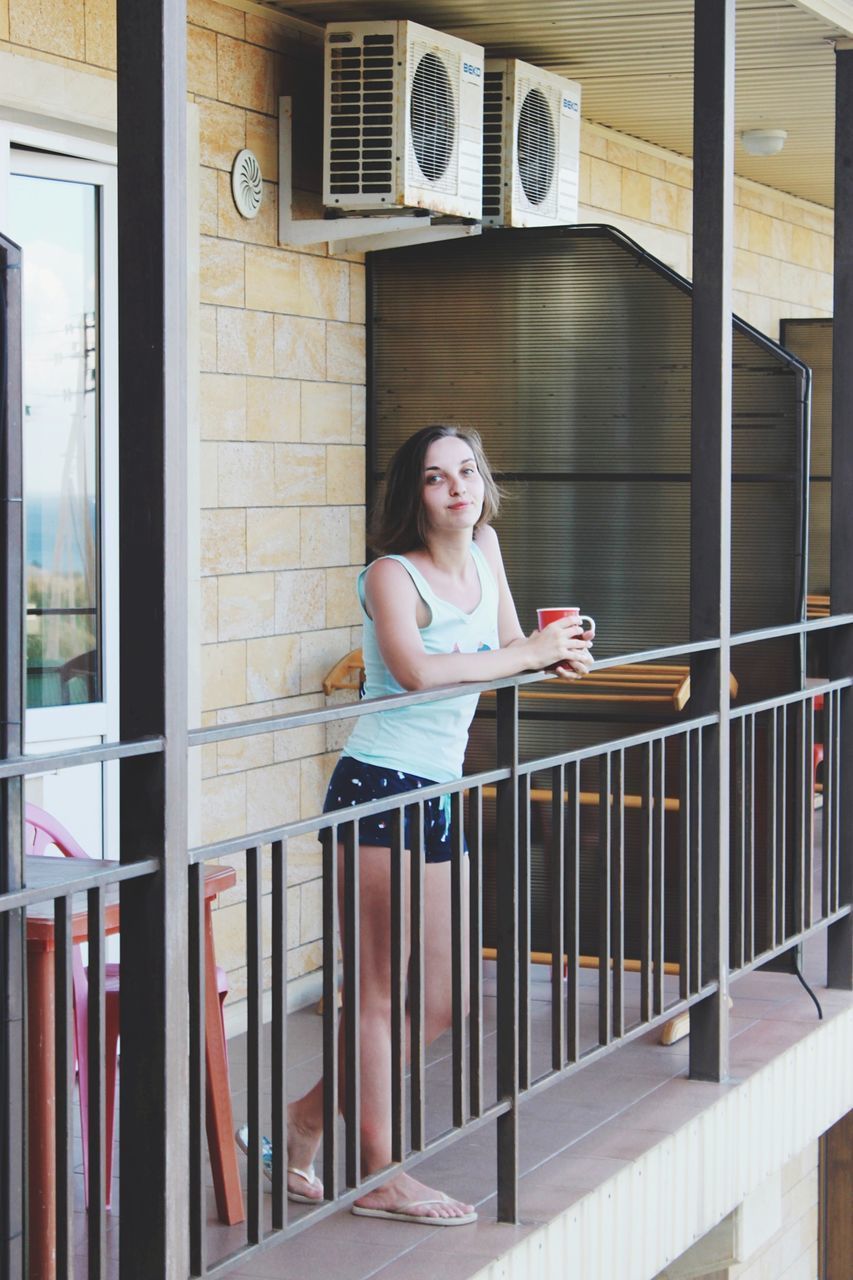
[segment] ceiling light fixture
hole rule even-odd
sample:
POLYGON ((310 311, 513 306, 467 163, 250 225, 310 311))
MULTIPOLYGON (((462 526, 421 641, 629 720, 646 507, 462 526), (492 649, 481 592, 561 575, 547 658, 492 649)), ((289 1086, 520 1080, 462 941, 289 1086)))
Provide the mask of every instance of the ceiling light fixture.
POLYGON ((780 129, 751 129, 741 132, 740 136, 742 145, 747 153, 754 156, 768 156, 778 154, 783 148, 788 135, 786 130, 780 129))

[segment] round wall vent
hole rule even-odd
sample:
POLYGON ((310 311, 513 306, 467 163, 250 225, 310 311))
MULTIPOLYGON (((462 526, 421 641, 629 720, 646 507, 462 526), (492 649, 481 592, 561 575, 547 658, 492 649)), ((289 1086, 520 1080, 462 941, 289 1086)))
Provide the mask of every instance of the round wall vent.
POLYGON ((232 194, 239 213, 245 218, 250 219, 256 216, 262 203, 263 195, 262 173, 257 158, 251 150, 243 149, 237 155, 233 163, 231 176, 232 194))
POLYGON ((555 166, 556 138, 551 111, 545 95, 537 88, 531 88, 524 98, 520 110, 517 131, 517 150, 519 174, 525 195, 531 204, 538 205, 544 201, 554 180, 555 166))
POLYGON ((410 107, 410 119, 413 146, 419 167, 427 180, 435 182, 445 173, 452 155, 455 135, 455 106, 452 87, 444 61, 436 54, 429 52, 420 58, 412 80, 410 107))

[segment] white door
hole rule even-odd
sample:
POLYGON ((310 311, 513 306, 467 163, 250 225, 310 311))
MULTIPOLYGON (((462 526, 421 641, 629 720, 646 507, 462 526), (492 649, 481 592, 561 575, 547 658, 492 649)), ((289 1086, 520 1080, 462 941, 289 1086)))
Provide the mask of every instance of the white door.
MULTIPOLYGON (((26 629, 26 751, 37 752, 115 739, 118 729, 117 646, 116 298, 115 168, 111 165, 16 145, 9 135, 4 161, 0 226, 23 250, 23 396, 26 629)), ((94 765, 40 776, 28 781, 27 797, 60 818, 92 856, 117 856, 117 766, 94 765)))

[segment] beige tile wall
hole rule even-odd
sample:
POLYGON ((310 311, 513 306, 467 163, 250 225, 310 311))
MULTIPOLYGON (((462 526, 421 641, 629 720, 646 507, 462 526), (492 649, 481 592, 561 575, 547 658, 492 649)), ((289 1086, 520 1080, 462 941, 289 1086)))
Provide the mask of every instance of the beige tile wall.
POLYGON ((116 64, 114 0, 0 0, 0 42, 18 52, 36 53, 42 59, 80 65, 93 71, 114 73, 116 64))
MULTIPOLYGON (((323 706, 322 679, 333 664, 359 641, 355 578, 363 561, 365 348, 363 259, 328 256, 325 245, 300 251, 277 245, 277 99, 281 93, 295 92, 307 66, 317 93, 323 76, 316 47, 294 45, 292 35, 278 23, 220 5, 190 0, 188 33, 189 85, 200 113, 201 200, 200 295, 203 334, 200 376, 202 470, 201 581, 204 627, 201 638, 203 723, 220 723, 323 706), (245 145, 256 150, 265 178, 264 204, 257 220, 246 222, 234 209, 229 176, 234 154, 245 145)), ((334 756, 325 730, 317 727, 238 740, 203 751, 200 836, 207 841, 271 827, 319 811, 334 756)), ((306 837, 290 850, 288 892, 289 974, 294 978, 316 969, 320 960, 321 915, 318 844, 306 837)), ((229 969, 232 998, 239 999, 245 987, 245 921, 242 859, 234 859, 239 883, 220 903, 215 915, 218 960, 229 969)), ((269 854, 264 852, 264 875, 270 877, 269 854)), ((269 964, 269 927, 263 947, 269 964)))
MULTIPOLYGON (((272 17, 209 0, 188 0, 188 86, 199 113, 200 335, 200 555, 202 720, 207 725, 322 706, 321 677, 359 638, 354 582, 364 556, 365 274, 363 258, 329 256, 324 245, 302 250, 277 245, 277 97, 281 93, 307 94, 320 106, 321 70, 318 48, 272 17), (256 151, 264 176, 264 202, 255 221, 242 220, 231 198, 229 172, 235 153, 246 145, 256 151)), ((735 307, 742 316, 776 338, 780 316, 826 315, 831 306, 831 212, 751 183, 737 182, 735 307)), ((266 827, 318 811, 328 773, 345 733, 336 726, 260 736, 205 749, 201 764, 201 836, 208 841, 266 827)), ((581 186, 582 218, 616 223, 685 274, 690 266, 691 168, 689 161, 587 123, 582 130, 581 186)), ((0 0, 0 49, 111 78, 115 69, 114 0, 0 0)), ((320 926, 317 843, 305 839, 290 851, 288 905, 291 976, 301 976, 317 968, 320 926)), ((218 956, 231 972, 232 996, 239 999, 245 980, 242 880, 216 910, 218 956)), ((320 135, 306 141, 307 185, 317 189, 320 135)), ((313 200, 298 192, 300 208, 313 200)))
MULTIPOLYGON (((744 319, 778 341, 781 317, 824 316, 832 312, 833 212, 748 181, 735 181, 734 254, 734 310, 744 319)), ((585 122, 582 128, 580 183, 581 213, 583 220, 615 223, 684 274, 689 274, 692 244, 692 164, 688 160, 630 140, 585 122)))

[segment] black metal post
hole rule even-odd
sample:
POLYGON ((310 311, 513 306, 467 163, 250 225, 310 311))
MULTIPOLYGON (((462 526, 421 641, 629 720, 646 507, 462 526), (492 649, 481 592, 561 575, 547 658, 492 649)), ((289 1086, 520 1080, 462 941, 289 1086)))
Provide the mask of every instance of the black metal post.
MULTIPOLYGON (((835 187, 832 419, 832 476, 830 574, 831 606, 833 615, 853 609, 853 522, 850 515, 853 498, 853 41, 845 41, 836 50, 835 187)), ((850 990, 853 985, 853 919, 849 914, 828 928, 828 985, 850 990)), ((838 815, 839 896, 841 905, 853 903, 853 788, 839 788, 838 815)), ((829 633, 829 678, 853 674, 853 630, 847 627, 829 633)), ((853 709, 847 689, 840 700, 841 718, 839 741, 840 758, 847 769, 853 754, 853 709)))
POLYGON ((728 850, 729 828, 729 682, 731 503, 732 266, 735 0, 698 0, 694 5, 694 128, 691 488, 691 641, 719 638, 719 649, 695 655, 691 664, 692 713, 719 713, 719 726, 708 732, 701 787, 703 798, 702 864, 701 982, 718 981, 718 990, 691 1010, 690 1072, 693 1077, 718 1080, 728 1075, 728 945, 729 921, 728 850))
POLYGON ((187 828, 186 421, 186 0, 117 0, 118 52, 118 142, 120 610, 121 735, 124 740, 152 734, 164 738, 165 752, 124 762, 121 773, 121 860, 128 863, 153 854, 161 858, 161 872, 122 885, 121 1118, 120 1172, 123 1186, 134 1188, 121 1205, 120 1274, 123 1280, 186 1275, 189 1269, 188 906, 187 828))
POLYGON ((497 861, 497 1091, 499 1100, 510 1104, 508 1111, 498 1117, 497 1128, 498 1221, 517 1222, 518 1216, 519 971, 518 798, 518 688, 513 686, 497 690, 496 698, 497 765, 512 769, 511 778, 498 783, 496 805, 497 861))
MULTIPOLYGON (((0 758, 20 756, 23 744, 23 583, 21 317, 21 254, 18 247, 0 235, 0 482, 3 486, 0 567, 0 629, 5 638, 2 677, 0 681, 0 758)), ((19 910, 0 915, 0 1188, 0 1274, 14 1280, 26 1274, 25 1218, 26 1210, 25 1120, 26 1116, 25 1073, 26 1065, 24 912, 19 910)), ((23 883, 22 806, 22 778, 0 780, 0 894, 20 888, 23 883)))

